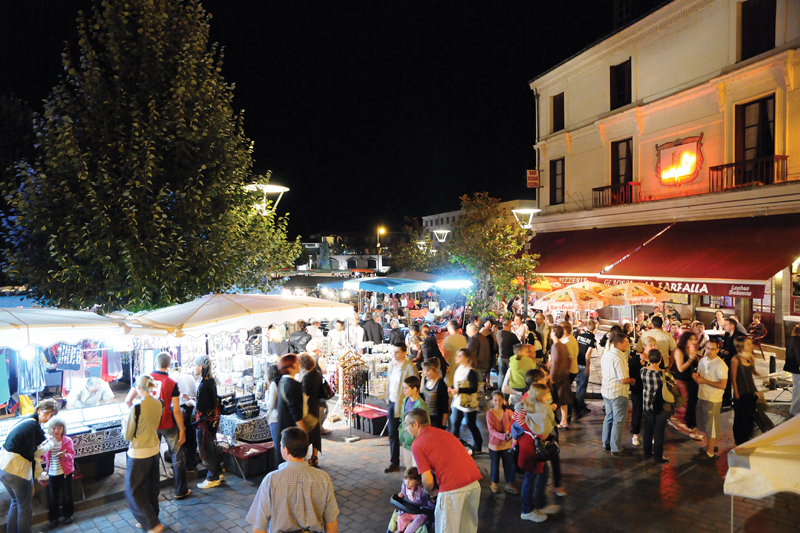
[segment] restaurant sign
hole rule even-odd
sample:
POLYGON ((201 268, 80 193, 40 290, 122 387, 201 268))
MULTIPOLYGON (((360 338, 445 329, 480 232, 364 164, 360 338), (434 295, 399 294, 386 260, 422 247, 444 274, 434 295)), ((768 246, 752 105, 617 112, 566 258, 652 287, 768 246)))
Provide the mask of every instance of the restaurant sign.
POLYGON ((562 289, 570 285, 590 281, 597 281, 596 277, 592 276, 591 277, 581 276, 545 276, 553 291, 562 289))
POLYGON ((743 282, 730 283, 717 281, 681 280, 677 279, 663 280, 623 279, 603 277, 600 282, 610 286, 635 281, 649 284, 670 293, 705 295, 752 298, 759 299, 763 298, 765 287, 763 283, 743 282))
POLYGON ((703 132, 698 136, 688 137, 656 146, 657 157, 656 166, 656 174, 659 178, 662 185, 669 186, 676 186, 690 182, 697 178, 703 164, 702 144, 703 132))
POLYGON ((539 170, 527 170, 527 188, 539 188, 540 184, 539 179, 539 170))

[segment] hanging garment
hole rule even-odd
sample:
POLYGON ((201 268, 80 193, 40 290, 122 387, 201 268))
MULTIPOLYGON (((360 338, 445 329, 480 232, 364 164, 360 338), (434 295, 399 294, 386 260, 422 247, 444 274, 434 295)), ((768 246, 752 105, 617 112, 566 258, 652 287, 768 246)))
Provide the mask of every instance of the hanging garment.
POLYGON ((10 394, 8 370, 6 360, 6 349, 0 350, 0 404, 7 404, 10 398, 10 394))
POLYGON ((82 348, 77 345, 59 344, 57 348, 57 370, 78 370, 81 368, 82 358, 82 348))
POLYGON ((43 351, 39 346, 32 347, 33 357, 27 357, 22 355, 18 358, 19 372, 19 394, 35 394, 45 389, 45 359, 43 351))
POLYGON ((108 365, 107 369, 110 382, 121 378, 123 372, 122 353, 110 350, 107 350, 108 358, 107 356, 108 365))
POLYGON ((78 370, 64 370, 62 378, 62 395, 66 396, 70 390, 72 390, 73 386, 79 387, 83 385, 84 381, 87 377, 85 361, 82 355, 80 355, 78 363, 79 363, 78 370))

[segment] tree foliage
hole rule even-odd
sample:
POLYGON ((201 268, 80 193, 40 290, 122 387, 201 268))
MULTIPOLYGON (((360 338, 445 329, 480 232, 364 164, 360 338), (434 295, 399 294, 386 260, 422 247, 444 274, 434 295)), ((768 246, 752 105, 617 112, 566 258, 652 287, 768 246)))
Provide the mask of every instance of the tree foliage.
POLYGON ((428 234, 415 218, 412 222, 404 227, 408 243, 404 242, 398 245, 392 259, 395 268, 400 271, 406 270, 431 273, 435 271, 440 272, 447 269, 450 263, 448 250, 444 243, 439 244, 437 250, 428 234))
POLYGON ((68 47, 63 55, 63 76, 46 101, 43 114, 35 119, 39 157, 17 164, 20 188, 6 187, 5 194, 18 216, 11 236, 17 249, 8 255, 11 275, 25 280, 40 299, 59 306, 143 309, 172 304, 233 287, 264 287, 270 285, 270 272, 291 264, 300 251, 300 243, 286 241, 287 217, 262 216, 252 208, 262 193, 245 191, 244 185, 269 179, 252 175, 252 144, 243 131, 243 112, 233 112, 233 87, 222 76, 222 52, 208 42, 210 17, 196 0, 101 1, 89 14, 78 13, 78 52, 74 58, 68 47))
POLYGON ((500 200, 491 197, 486 193, 474 193, 471 197, 467 195, 461 197, 461 207, 464 213, 455 223, 454 236, 449 248, 451 261, 458 264, 472 275, 474 284, 473 290, 470 296, 470 302, 475 312, 482 313, 494 308, 495 299, 519 291, 516 284, 518 277, 530 281, 536 277, 534 270, 537 264, 537 255, 522 254, 528 233, 515 222, 512 215, 499 206, 500 200))
MULTIPOLYGON (((17 189, 19 185, 14 166, 17 161, 24 160, 32 160, 35 156, 34 146, 35 140, 33 125, 33 113, 25 102, 11 95, 0 95, 0 183, 6 184, 9 189, 17 189)), ((11 282, 5 272, 7 266, 3 259, 4 255, 1 251, 10 249, 12 244, 8 239, 8 231, 0 231, 0 285, 5 286, 11 282)), ((0 226, 13 222, 15 216, 12 208, 8 201, 0 194, 0 226)))

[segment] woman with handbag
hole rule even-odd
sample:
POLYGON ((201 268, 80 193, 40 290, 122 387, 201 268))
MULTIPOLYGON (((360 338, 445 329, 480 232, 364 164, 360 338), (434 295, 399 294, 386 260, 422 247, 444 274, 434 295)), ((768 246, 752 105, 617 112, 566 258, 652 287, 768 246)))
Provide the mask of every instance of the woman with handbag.
POLYGON ((319 391, 322 385, 322 374, 317 370, 314 359, 310 354, 304 353, 299 356, 301 389, 306 406, 304 420, 309 426, 307 430, 310 444, 312 448, 311 457, 308 462, 312 467, 318 467, 318 454, 321 450, 320 405, 319 391))
POLYGON ((449 394, 453 394, 452 408, 454 416, 452 432, 455 437, 459 439, 461 423, 466 415, 467 425, 473 437, 473 454, 480 453, 482 448, 482 437, 476 422, 479 409, 477 396, 478 388, 478 379, 477 374, 472 368, 476 358, 469 350, 462 348, 457 352, 455 360, 457 367, 454 374, 454 387, 448 389, 449 394))
POLYGON ((127 504, 138 523, 137 525, 149 533, 160 533, 165 527, 160 523, 158 498, 160 489, 159 482, 160 477, 159 466, 160 440, 156 430, 162 418, 163 402, 150 393, 156 388, 156 381, 150 376, 145 374, 138 377, 135 383, 135 389, 140 402, 132 406, 126 422, 125 438, 130 444, 127 454, 127 466, 125 476, 125 495, 127 504))
POLYGON ((644 459, 653 458, 654 464, 660 464, 668 462, 669 458, 663 455, 664 434, 668 419, 673 410, 672 405, 664 399, 665 377, 664 372, 661 368, 662 355, 658 349, 652 347, 648 352, 648 360, 649 364, 640 370, 643 387, 643 404, 645 415, 645 423, 643 439, 644 459))

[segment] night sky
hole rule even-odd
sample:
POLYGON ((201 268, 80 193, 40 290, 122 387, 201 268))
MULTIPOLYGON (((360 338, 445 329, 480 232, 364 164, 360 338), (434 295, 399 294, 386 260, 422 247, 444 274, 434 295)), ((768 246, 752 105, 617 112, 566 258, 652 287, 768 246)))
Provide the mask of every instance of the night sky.
MULTIPOLYGON (((201 2, 212 15, 212 39, 225 47, 224 76, 235 85, 234 106, 245 110, 245 130, 255 144, 256 172, 273 171, 273 181, 290 187, 278 209, 290 213, 290 233, 303 235, 356 230, 373 231, 380 223, 400 232, 406 215, 416 217, 459 208, 458 196, 484 190, 505 200, 533 197, 525 187, 525 170, 533 163, 534 99, 528 81, 611 31, 611 0, 589 1, 583 0, 483 2, 395 1, 326 2, 247 0, 208 0, 201 2)), ((64 40, 74 44, 76 11, 92 4, 89 0, 5 0, 0 28, 0 91, 25 99, 36 112, 58 78, 64 40)))

